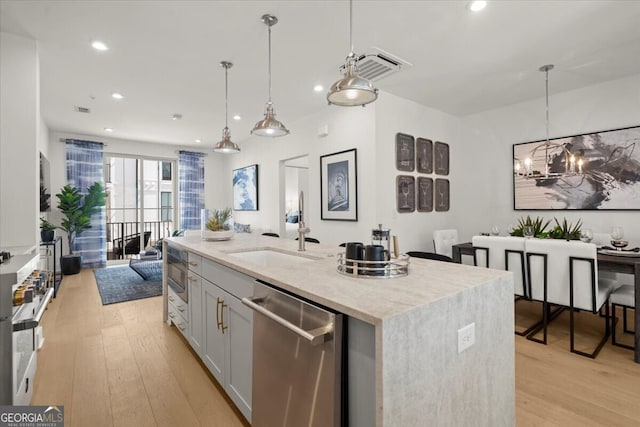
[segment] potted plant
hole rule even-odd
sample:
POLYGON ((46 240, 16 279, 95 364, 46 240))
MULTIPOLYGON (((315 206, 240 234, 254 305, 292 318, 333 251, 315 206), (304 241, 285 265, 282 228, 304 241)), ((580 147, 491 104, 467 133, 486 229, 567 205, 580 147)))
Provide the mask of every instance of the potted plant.
POLYGON ((202 237, 206 240, 228 240, 234 235, 233 225, 231 222, 232 215, 231 214, 231 208, 228 207, 223 209, 217 209, 212 212, 204 209, 203 215, 206 215, 205 224, 207 228, 203 230, 202 237))
POLYGON ((524 237, 524 229, 527 225, 533 227, 534 233, 534 237, 542 238, 547 237, 546 229, 551 221, 547 220, 546 223, 543 218, 539 217, 532 219, 529 215, 525 218, 519 218, 518 224, 510 233, 511 237, 512 236, 524 237))
POLYGON ((85 230, 91 227, 91 216, 99 212, 100 208, 105 205, 106 199, 106 195, 100 182, 95 182, 88 190, 87 195, 82 195, 78 189, 70 185, 65 185, 62 189, 60 193, 56 194, 58 201, 58 208, 63 215, 63 219, 59 228, 65 231, 67 234, 69 254, 61 257, 61 268, 64 275, 73 274, 77 274, 81 269, 82 259, 80 254, 74 254, 73 250, 75 239, 85 230))
POLYGON ((52 242, 55 237, 55 230, 57 227, 46 219, 44 218, 40 218, 41 222, 40 226, 41 232, 41 242, 52 242))
POLYGON ((576 240, 580 240, 581 231, 582 223, 579 219, 575 225, 568 222, 566 218, 564 218, 562 224, 555 217, 554 219, 556 224, 552 230, 548 233, 549 237, 555 239, 576 240))

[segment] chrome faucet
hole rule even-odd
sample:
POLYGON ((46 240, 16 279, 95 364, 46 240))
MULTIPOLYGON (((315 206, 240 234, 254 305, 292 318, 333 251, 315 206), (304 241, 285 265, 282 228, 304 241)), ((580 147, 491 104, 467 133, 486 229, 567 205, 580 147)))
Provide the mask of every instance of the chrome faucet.
POLYGON ((299 246, 298 251, 305 251, 305 235, 310 232, 310 228, 306 227, 303 218, 303 208, 304 204, 303 197, 303 191, 300 191, 299 196, 299 205, 298 232, 299 236, 298 238, 299 242, 299 246))

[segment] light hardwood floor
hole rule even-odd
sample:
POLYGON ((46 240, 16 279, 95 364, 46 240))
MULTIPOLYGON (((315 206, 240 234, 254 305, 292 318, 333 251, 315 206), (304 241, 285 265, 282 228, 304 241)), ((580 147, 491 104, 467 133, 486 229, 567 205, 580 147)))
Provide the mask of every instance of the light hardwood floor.
MULTIPOLYGON (((38 352, 38 365, 32 405, 65 405, 65 427, 104 426, 208 426, 221 427, 246 425, 241 415, 235 410, 176 329, 163 323, 161 319, 161 297, 102 306, 92 271, 84 270, 78 275, 65 277, 57 298, 50 305, 44 317, 45 346, 38 352)), ((549 345, 544 346, 516 336, 516 414, 518 426, 640 426, 640 364, 633 363, 631 351, 606 345, 595 361, 568 352, 568 317, 565 313, 553 322, 550 328, 549 345)), ((537 315, 537 306, 518 303, 517 323, 524 326, 537 315)), ((598 329, 602 320, 598 316, 579 314, 579 329, 598 329)), ((576 338, 587 347, 593 342, 594 336, 580 335, 576 338)))

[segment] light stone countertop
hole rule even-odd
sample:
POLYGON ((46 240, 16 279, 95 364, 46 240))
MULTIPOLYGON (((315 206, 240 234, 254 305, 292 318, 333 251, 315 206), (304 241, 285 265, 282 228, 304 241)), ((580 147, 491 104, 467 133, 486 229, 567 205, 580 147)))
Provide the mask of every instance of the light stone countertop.
POLYGON ((226 266, 368 323, 379 326, 383 321, 466 290, 512 273, 452 263, 411 258, 408 275, 404 277, 378 279, 352 278, 337 272, 337 256, 344 248, 306 242, 306 252, 298 252, 298 241, 237 232, 230 241, 204 241, 198 236, 166 238, 171 245, 176 245, 226 266), (269 248, 319 259, 310 262, 294 263, 285 267, 266 267, 243 260, 229 254, 233 252, 265 249, 269 248))

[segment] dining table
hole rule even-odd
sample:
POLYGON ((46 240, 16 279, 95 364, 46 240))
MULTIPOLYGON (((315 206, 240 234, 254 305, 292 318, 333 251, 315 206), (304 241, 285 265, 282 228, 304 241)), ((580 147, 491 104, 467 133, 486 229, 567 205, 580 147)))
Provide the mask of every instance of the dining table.
MULTIPOLYGON (((612 250, 607 253, 603 253, 598 250, 597 259, 598 271, 605 271, 629 274, 634 276, 635 299, 635 307, 640 307, 640 255, 636 255, 621 251, 620 255, 614 255, 612 250)), ((454 262, 461 263, 462 255, 474 256, 474 250, 471 242, 465 242, 456 244, 452 246, 452 257, 454 262)), ((634 312, 634 340, 635 344, 634 359, 635 363, 640 363, 640 315, 634 312)))

